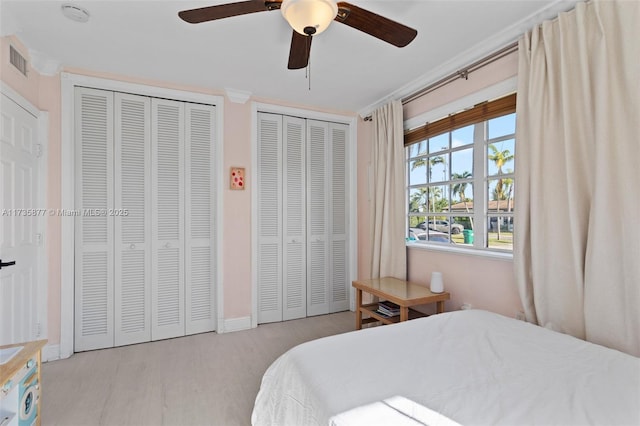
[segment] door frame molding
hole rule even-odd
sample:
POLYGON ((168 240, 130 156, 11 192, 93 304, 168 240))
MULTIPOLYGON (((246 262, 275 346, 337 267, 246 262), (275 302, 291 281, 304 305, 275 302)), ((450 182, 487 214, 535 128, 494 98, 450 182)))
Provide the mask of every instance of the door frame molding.
MULTIPOLYGON (((342 115, 260 102, 251 102, 251 154, 252 158, 251 169, 252 173, 257 173, 258 167, 257 161, 258 137, 257 131, 258 125, 258 113, 261 112, 292 116, 307 119, 345 124, 349 126, 349 147, 347 151, 347 162, 350 171, 348 179, 349 191, 349 213, 348 217, 349 225, 348 241, 349 245, 349 281, 357 280, 357 201, 355 196, 357 191, 357 116, 342 115)), ((253 190, 251 195, 252 199, 251 216, 251 243, 252 261, 251 279, 252 283, 251 318, 251 327, 255 329, 258 325, 258 273, 256 264, 258 243, 257 191, 253 190)), ((348 292, 350 309, 354 310, 353 290, 348 292)))
MULTIPOLYGON (((218 218, 216 233, 219 237, 215 243, 217 256, 216 291, 216 329, 219 333, 224 324, 223 301, 223 274, 222 251, 223 232, 222 219, 223 171, 224 97, 220 96, 127 82, 63 72, 61 76, 61 130, 62 134, 61 153, 62 171, 61 206, 62 210, 75 210, 75 184, 74 91, 77 86, 92 88, 195 103, 214 105, 216 109, 216 150, 219 154, 215 164, 217 171, 217 203, 216 214, 218 218)), ((74 352, 74 304, 75 232, 74 221, 62 221, 61 271, 60 328, 60 358, 69 358, 74 352)))
MULTIPOLYGON (((39 176, 37 184, 38 195, 36 208, 47 208, 48 156, 49 134, 49 112, 41 111, 24 97, 4 82, 0 81, 0 92, 37 119, 37 142, 41 147, 39 159, 39 176)), ((37 313, 37 329, 34 334, 40 339, 48 339, 48 271, 47 218, 39 215, 36 221, 36 234, 41 234, 41 240, 38 247, 38 276, 36 309, 37 313)))

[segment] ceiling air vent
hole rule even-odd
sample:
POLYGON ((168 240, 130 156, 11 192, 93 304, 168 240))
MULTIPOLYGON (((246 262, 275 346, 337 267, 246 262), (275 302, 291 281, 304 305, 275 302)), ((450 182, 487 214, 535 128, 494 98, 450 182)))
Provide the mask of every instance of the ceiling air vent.
POLYGON ((27 76, 27 61, 14 47, 10 45, 10 63, 16 67, 23 75, 27 76))

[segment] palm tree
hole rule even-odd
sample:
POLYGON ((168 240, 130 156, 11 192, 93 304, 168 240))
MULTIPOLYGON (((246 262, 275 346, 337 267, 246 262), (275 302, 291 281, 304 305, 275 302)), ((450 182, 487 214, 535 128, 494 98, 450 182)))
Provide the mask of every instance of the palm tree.
MULTIPOLYGON (((507 212, 511 212, 512 204, 513 182, 514 182, 513 178, 504 178, 503 180, 505 185, 507 188, 507 212)), ((512 170, 508 170, 508 173, 512 173, 512 170)))
MULTIPOLYGON (((500 151, 497 149, 493 143, 488 146, 492 153, 488 157, 488 159, 494 162, 498 170, 497 175, 499 176, 503 174, 502 169, 503 165, 513 160, 516 157, 507 149, 500 151)), ((504 190, 504 178, 499 178, 494 191, 494 196, 496 200, 496 211, 500 212, 500 200, 505 199, 504 190)), ((500 240, 500 223, 498 220, 497 233, 497 239, 500 240)))
POLYGON ((442 190, 440 187, 436 186, 430 186, 429 189, 430 198, 431 210, 434 214, 436 211, 436 206, 437 200, 441 199, 443 196, 442 190))
POLYGON ((509 150, 507 149, 500 151, 496 148, 494 144, 489 144, 489 149, 493 152, 488 157, 488 159, 494 162, 498 170, 498 175, 502 174, 502 166, 515 158, 514 154, 511 154, 509 150))
MULTIPOLYGON (((454 184, 452 189, 453 193, 458 195, 462 203, 463 201, 466 212, 469 213, 467 202, 465 195, 466 190, 469 182, 459 182, 454 184)), ((471 172, 467 171, 462 172, 464 173, 452 173, 452 180, 465 179, 472 177, 471 172)), ((469 217, 471 229, 474 230, 473 223, 473 218, 469 217)))
POLYGON ((418 212, 422 211, 421 207, 424 206, 425 202, 426 188, 419 188, 417 192, 412 194, 409 201, 409 212, 418 212))
MULTIPOLYGON (((414 161, 411 169, 412 171, 420 167, 423 167, 428 164, 429 170, 429 182, 433 181, 432 180, 432 169, 435 165, 440 164, 446 164, 446 160, 444 156, 437 156, 433 157, 429 157, 428 162, 426 158, 422 158, 414 161)), ((435 213, 435 196, 429 198, 430 204, 434 213, 435 213)), ((437 190, 432 192, 437 194, 437 190)))
MULTIPOLYGON (((419 188, 418 191, 412 194, 409 201, 409 212, 412 213, 423 212, 424 210, 423 208, 426 203, 427 188, 419 188)), ((410 220, 415 223, 410 223, 410 227, 415 227, 417 224, 417 218, 413 216, 410 216, 410 220)))

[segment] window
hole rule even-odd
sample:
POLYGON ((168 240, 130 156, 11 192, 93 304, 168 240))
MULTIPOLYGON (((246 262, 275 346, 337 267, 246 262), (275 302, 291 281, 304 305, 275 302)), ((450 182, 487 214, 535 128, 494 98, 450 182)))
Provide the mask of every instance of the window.
POLYGON ((515 94, 495 101, 488 102, 406 133, 405 138, 407 165, 408 239, 425 244, 469 247, 512 252, 513 246, 513 231, 515 184, 515 94))

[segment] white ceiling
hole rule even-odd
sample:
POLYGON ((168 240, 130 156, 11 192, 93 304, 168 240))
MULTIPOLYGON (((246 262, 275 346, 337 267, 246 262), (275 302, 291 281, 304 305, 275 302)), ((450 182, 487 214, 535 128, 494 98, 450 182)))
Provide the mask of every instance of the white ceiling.
POLYGON ((188 24, 178 18, 177 11, 229 2, 220 0, 200 1, 153 1, 149 0, 129 1, 102 0, 64 1, 0 0, 0 32, 4 35, 15 34, 29 49, 35 64, 45 68, 77 68, 219 90, 228 89, 250 92, 253 96, 339 111, 366 113, 387 99, 400 97, 490 53, 513 41, 537 23, 556 16, 559 11, 570 9, 576 0, 421 0, 351 0, 353 4, 417 29, 417 38, 405 48, 398 48, 337 22, 313 40, 311 55, 311 91, 304 70, 287 70, 291 30, 279 11, 258 13, 198 24, 188 24), (85 7, 91 15, 88 23, 78 23, 65 18, 60 11, 63 2, 85 7))

